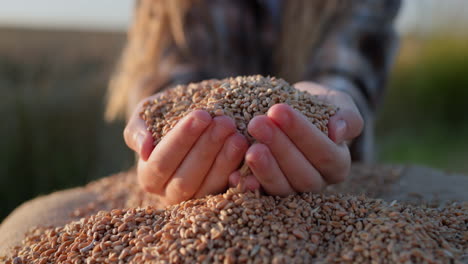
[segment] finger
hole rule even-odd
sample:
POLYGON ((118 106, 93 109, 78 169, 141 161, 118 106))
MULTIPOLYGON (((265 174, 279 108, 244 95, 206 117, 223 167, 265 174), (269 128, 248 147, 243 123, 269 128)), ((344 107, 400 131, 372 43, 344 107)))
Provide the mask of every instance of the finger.
POLYGON ((266 145, 258 143, 251 146, 248 150, 246 154, 246 161, 253 173, 256 177, 263 188, 268 194, 273 195, 286 196, 294 193, 294 189, 292 188, 285 175, 284 175, 275 159, 266 145))
POLYGON ((254 191, 258 189, 260 189, 260 184, 254 175, 250 174, 246 176, 244 176, 244 186, 246 190, 250 191, 254 191))
POLYGON ((339 144, 343 142, 352 140, 360 135, 363 129, 364 123, 363 119, 360 114, 353 110, 342 108, 336 114, 330 118, 328 126, 329 130, 329 136, 335 143, 339 144))
POLYGON ((339 106, 339 110, 330 118, 328 126, 329 130, 329 136, 335 143, 339 144, 345 141, 351 140, 355 138, 361 134, 363 128, 364 122, 362 117, 358 109, 350 95, 346 93, 339 91, 334 90, 330 90, 327 94, 321 95, 322 99, 333 105, 339 106))
POLYGON ((138 174, 140 182, 147 191, 155 193, 160 193, 164 188, 167 182, 179 166, 187 154, 203 132, 208 127, 211 122, 211 116, 205 111, 199 110, 195 110, 182 119, 177 124, 156 146, 147 161, 139 161, 138 174))
POLYGON ((228 185, 228 177, 239 165, 243 158, 248 146, 247 139, 239 133, 235 133, 226 140, 222 149, 217 156, 215 161, 207 176, 205 178, 201 186, 194 196, 196 198, 200 198, 210 194, 220 193, 225 190, 228 185))
POLYGON ((266 115, 281 129, 306 158, 320 173, 328 183, 335 183, 343 181, 349 171, 350 165, 350 157, 349 152, 344 144, 337 145, 332 141, 303 115, 286 104, 278 104, 271 107, 266 115))
POLYGON ((216 157, 222 148, 225 140, 236 131, 236 127, 234 121, 230 118, 226 116, 220 116, 215 118, 214 118, 210 125, 197 141, 178 168, 169 181, 166 187, 167 200, 172 204, 178 203, 185 200, 191 199, 201 185, 209 171, 215 161, 216 157))
MULTIPOLYGON (((243 183, 245 190, 253 191, 259 189, 261 185, 258 180, 254 175, 250 174, 244 176, 243 183)), ((237 187, 241 180, 240 170, 239 172, 238 170, 234 172, 229 176, 229 181, 230 187, 237 187)))
POLYGON ((304 91, 313 92, 318 98, 320 100, 339 107, 337 113, 330 118, 328 126, 329 130, 329 136, 335 143, 339 144, 345 141, 352 140, 361 134, 364 124, 362 116, 354 101, 350 95, 344 92, 327 88, 319 85, 308 82, 302 82, 295 84, 295 88, 304 91))
POLYGON ((151 133, 147 130, 147 126, 144 121, 140 117, 138 113, 141 109, 141 107, 137 107, 137 108, 132 115, 124 130, 124 139, 128 147, 130 148, 140 155, 140 159, 141 158, 146 161, 150 155, 154 147, 153 143, 153 139, 151 133))
POLYGON ((264 116, 257 116, 250 121, 248 128, 249 133, 260 142, 268 146, 283 173, 287 178, 290 184, 296 191, 303 192, 318 192, 325 186, 325 182, 322 178, 320 174, 304 156, 296 146, 281 129, 277 127, 269 117, 262 115, 264 116))

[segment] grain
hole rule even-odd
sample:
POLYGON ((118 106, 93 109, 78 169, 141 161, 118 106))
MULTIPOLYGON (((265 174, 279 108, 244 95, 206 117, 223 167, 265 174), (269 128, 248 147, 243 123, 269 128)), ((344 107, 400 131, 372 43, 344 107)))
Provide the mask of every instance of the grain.
MULTIPOLYGON (((177 123, 182 118, 194 110, 206 110, 212 117, 225 115, 233 119, 236 124, 237 130, 245 136, 250 144, 255 142, 254 138, 247 131, 248 124, 253 117, 266 114, 269 108, 275 104, 284 103, 303 114, 307 119, 324 133, 328 135, 328 126, 329 119, 338 110, 335 106, 319 101, 317 97, 303 91, 298 90, 291 86, 285 80, 272 77, 264 77, 260 75, 242 76, 220 80, 211 80, 185 85, 179 85, 160 94, 156 99, 145 102, 140 116, 145 122, 154 139, 154 145, 158 144, 162 139, 177 123)), ((242 176, 248 175, 251 171, 245 162, 239 171, 242 176)))
POLYGON ((16 249, 6 263, 55 263, 61 261, 75 263, 98 263, 102 262, 127 263, 191 263, 199 261, 210 263, 308 263, 312 262, 337 263, 402 263, 411 262, 447 263, 460 261, 467 252, 468 216, 468 203, 453 203, 441 208, 418 207, 401 203, 388 203, 384 201, 361 196, 338 194, 316 194, 306 193, 280 197, 264 196, 257 192, 243 192, 238 188, 231 188, 226 193, 183 202, 161 210, 151 207, 130 208, 99 212, 63 226, 34 229, 24 240, 22 246, 16 249), (126 229, 117 232, 120 223, 127 223, 126 229), (99 236, 93 236, 93 230, 98 230, 99 236), (105 224, 106 228, 96 228, 105 224))
MULTIPOLYGON (((349 191, 371 190, 370 196, 375 197, 385 188, 384 182, 399 177, 398 170, 389 172, 384 181, 374 172, 359 171, 359 180, 345 186, 339 186, 322 194, 303 193, 282 197, 263 196, 258 192, 242 192, 241 188, 228 189, 225 193, 187 201, 163 209, 146 205, 157 205, 157 198, 137 188, 134 174, 113 176, 93 184, 94 191, 100 195, 97 200, 75 210, 73 216, 79 218, 62 226, 33 228, 25 237, 21 246, 12 249, 11 257, 0 257, 6 263, 236 263, 419 263, 455 263, 465 261, 468 253, 468 203, 453 203, 435 208, 421 205, 417 206, 395 201, 389 203, 368 196, 342 193, 349 191), (103 206, 107 210, 95 211, 103 206)), ((226 115, 234 118, 238 130, 253 142, 246 129, 247 122, 257 115, 264 114, 274 103, 286 103, 302 113, 325 134, 328 120, 337 110, 333 107, 319 102, 312 96, 295 90, 282 80, 257 76, 250 76, 202 82, 178 87, 166 92, 155 101, 147 102, 141 116, 147 123, 155 139, 155 145, 184 116, 194 109, 205 109, 213 116, 226 115)))
POLYGON ((256 74, 255 76, 242 76, 220 80, 211 80, 185 85, 180 85, 166 91, 155 99, 145 103, 140 115, 147 125, 154 138, 155 146, 177 123, 181 119, 193 110, 200 109, 208 111, 213 117, 223 115, 231 117, 235 122, 238 130, 249 139, 250 143, 254 141, 247 131, 247 124, 254 116, 266 114, 269 108, 275 104, 285 103, 305 115, 307 119, 326 134, 328 133, 327 127, 329 118, 336 113, 338 108, 320 101, 316 97, 306 92, 297 90, 282 79, 278 79, 274 77, 264 77, 256 74))

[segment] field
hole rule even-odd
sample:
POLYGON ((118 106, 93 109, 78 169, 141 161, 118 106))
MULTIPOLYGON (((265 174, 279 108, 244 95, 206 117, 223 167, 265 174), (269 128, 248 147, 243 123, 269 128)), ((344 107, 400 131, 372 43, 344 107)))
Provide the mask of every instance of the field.
POLYGON ((0 161, 0 199, 2 203, 0 214, 0 220, 21 202, 41 194, 45 194, 55 190, 81 185, 94 179, 119 171, 132 165, 132 154, 125 148, 122 138, 123 123, 107 124, 103 121, 104 98, 107 81, 126 38, 123 34, 46 31, 37 32, 25 30, 3 29, 0 32, 0 111, 2 119, 0 161))
MULTIPOLYGON (((2 119, 0 147, 0 220, 24 200, 56 190, 77 186, 132 166, 133 156, 123 143, 122 136, 123 123, 106 124, 103 120, 104 99, 107 81, 124 43, 126 35, 119 33, 100 33, 53 31, 37 31, 3 28, 0 32, 0 111, 2 119)), ((385 104, 380 111, 377 130, 378 162, 401 163, 417 163, 448 170, 468 173, 468 118, 465 114, 468 82, 468 37, 432 36, 424 38, 405 37, 397 64, 392 76, 385 104)))
POLYGON ((396 66, 390 80, 386 100, 380 113, 377 128, 377 140, 380 151, 378 159, 383 162, 402 163, 415 163, 443 169, 453 172, 468 173, 468 117, 466 113, 466 100, 468 96, 468 75, 466 71, 468 67, 468 36, 442 35, 436 35, 417 38, 408 37, 403 40, 396 66))

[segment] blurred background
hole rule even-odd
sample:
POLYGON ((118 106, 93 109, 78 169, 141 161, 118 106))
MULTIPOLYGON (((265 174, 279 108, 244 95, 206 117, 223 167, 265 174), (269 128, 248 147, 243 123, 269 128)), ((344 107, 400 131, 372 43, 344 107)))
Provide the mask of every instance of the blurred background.
MULTIPOLYGON (((0 115, 2 119, 0 133, 0 221, 13 209, 24 201, 41 194, 84 184, 90 181, 132 167, 133 157, 122 140, 123 122, 108 124, 103 121, 104 100, 107 82, 125 41, 125 33, 131 18, 133 0, 82 0, 74 1, 52 0, 33 1, 23 0, 0 0, 0 115)), ((453 172, 468 173, 468 118, 465 112, 468 98, 468 11, 468 0, 425 1, 405 1, 397 21, 397 27, 402 37, 400 52, 390 79, 386 100, 379 113, 377 126, 378 162, 385 163, 420 164, 453 172)))

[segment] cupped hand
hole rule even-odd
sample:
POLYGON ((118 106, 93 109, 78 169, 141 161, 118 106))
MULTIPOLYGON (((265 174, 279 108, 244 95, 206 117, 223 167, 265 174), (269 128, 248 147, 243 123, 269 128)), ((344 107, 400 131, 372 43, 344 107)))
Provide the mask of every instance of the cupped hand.
POLYGON ((198 198, 210 194, 222 192, 228 185, 228 176, 237 169, 247 149, 248 145, 244 136, 237 132, 234 121, 225 115, 212 118, 208 112, 200 110, 193 111, 179 121, 175 127, 153 148, 153 139, 151 134, 147 131, 145 122, 141 119, 139 115, 143 102, 154 98, 159 95, 155 95, 140 102, 131 117, 124 131, 125 143, 139 155, 137 172, 140 185, 146 190, 159 196, 159 200, 162 206, 178 203, 193 198, 198 198))
MULTIPOLYGON (((360 135, 363 128, 363 120, 352 98, 346 93, 330 89, 311 82, 302 82, 294 85, 298 89, 316 95, 321 100, 339 107, 335 115, 330 118, 328 126, 329 131, 327 136, 310 122, 306 117, 286 104, 278 104, 271 107, 266 115, 258 116, 252 119, 248 126, 248 132, 259 142, 249 147, 246 154, 245 159, 253 174, 246 177, 245 184, 250 190, 261 186, 268 194, 284 196, 298 192, 320 192, 326 185, 343 181, 349 173, 351 162, 350 154, 347 143, 360 135)), ((240 176, 239 172, 235 172, 230 175, 230 182, 233 186, 238 183, 240 176)))

